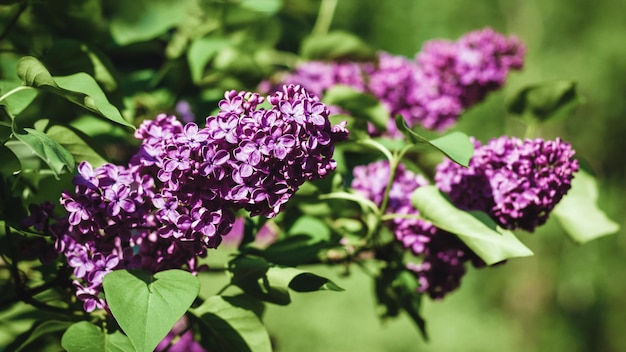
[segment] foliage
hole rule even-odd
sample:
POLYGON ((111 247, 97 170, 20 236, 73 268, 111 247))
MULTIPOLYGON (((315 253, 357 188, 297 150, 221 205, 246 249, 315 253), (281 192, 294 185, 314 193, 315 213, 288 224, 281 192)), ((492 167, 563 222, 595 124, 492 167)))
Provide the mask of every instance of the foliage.
MULTIPOLYGON (((255 199, 231 207, 239 217, 231 234, 218 233, 220 248, 195 250, 200 262, 154 272, 137 263, 90 271, 101 276, 102 289, 82 286, 76 271, 82 268, 63 256, 65 241, 53 227, 66 221, 68 189, 78 192, 86 161, 95 171, 100 165, 127 164, 145 144, 136 142, 143 124, 162 113, 177 114, 182 122, 204 121, 204 116, 227 116, 237 98, 227 92, 262 90, 264 82, 281 83, 286 72, 296 72, 310 61, 357 65, 367 84, 374 84, 386 58, 353 33, 329 30, 337 1, 323 0, 319 12, 315 3, 283 0, 247 1, 168 1, 108 2, 97 0, 51 2, 18 0, 0 4, 0 59, 0 153, 6 162, 0 167, 0 311, 26 304, 24 311, 35 316, 34 325, 14 337, 7 349, 24 350, 45 349, 39 340, 73 351, 150 351, 185 346, 190 350, 240 351, 272 351, 273 345, 264 322, 264 305, 290 305, 293 293, 326 291, 341 296, 342 284, 305 268, 310 264, 362 268, 371 273, 375 298, 384 318, 407 314, 425 338, 427 318, 420 311, 428 296, 437 299, 459 286, 467 260, 479 268, 533 254, 517 236, 526 235, 517 228, 505 228, 486 208, 468 209, 458 206, 435 185, 426 185, 426 179, 436 180, 437 169, 428 160, 446 158, 467 168, 476 150, 472 139, 462 132, 422 127, 403 110, 397 111, 391 97, 350 82, 336 82, 316 93, 332 113, 323 125, 334 126, 332 132, 341 135, 344 127, 351 133, 348 141, 332 138, 336 171, 293 183, 293 199, 259 215, 253 212, 255 199), (373 176, 368 180, 378 189, 356 186, 358 166, 381 159, 385 161, 382 181, 373 176), (205 266, 216 253, 230 247, 234 253, 220 264, 205 266), (107 309, 87 309, 90 300, 105 302, 107 309), (226 277, 226 286, 215 286, 212 277, 226 277), (458 272, 436 271, 444 264, 458 272), (396 185, 408 181, 408 190, 396 185)), ((553 212, 573 242, 582 243, 617 232, 619 228, 598 206, 596 179, 581 170, 571 182, 572 187, 553 212)), ((520 89, 506 107, 527 125, 528 138, 546 122, 567 117, 583 101, 572 81, 534 83, 520 89)), ((503 84, 508 72, 484 84, 461 84, 459 115, 503 84)), ((268 98, 256 111, 273 116, 288 114, 285 102, 273 103, 268 98)), ((136 253, 147 236, 128 248, 136 253)), ((6 324, 22 324, 23 317, 17 316, 6 324)), ((286 157, 276 152, 271 156, 282 161, 286 157)), ((100 253, 91 247, 90 259, 100 253)))

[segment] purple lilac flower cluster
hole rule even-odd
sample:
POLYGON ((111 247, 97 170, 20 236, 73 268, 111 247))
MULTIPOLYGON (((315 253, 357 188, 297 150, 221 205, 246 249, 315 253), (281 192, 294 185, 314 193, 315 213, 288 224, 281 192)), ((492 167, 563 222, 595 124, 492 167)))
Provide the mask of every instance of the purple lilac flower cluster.
POLYGON ((143 143, 126 167, 106 164, 94 169, 88 162, 82 162, 74 179, 75 193, 63 192, 61 202, 69 216, 52 226, 58 252, 63 252, 74 271, 77 294, 87 311, 107 307, 100 295, 104 275, 112 270, 139 268, 153 272, 175 268, 186 268, 193 273, 200 270, 197 259, 207 255, 207 248, 216 248, 224 235, 230 231, 235 220, 234 211, 245 208, 253 215, 275 216, 305 181, 323 178, 337 166, 332 158, 334 143, 348 138, 344 123, 332 127, 328 119, 328 108, 299 86, 290 85, 268 97, 269 109, 258 108, 265 99, 254 93, 230 91, 219 104, 219 114, 206 118, 206 128, 199 128, 193 121, 183 125, 174 116, 160 115, 154 120, 145 122, 135 131, 135 137, 143 143))
MULTIPOLYGON (((421 175, 417 175, 400 164, 395 174, 394 181, 389 193, 388 207, 385 211, 386 214, 411 215, 416 217, 396 217, 384 223, 394 234, 397 240, 414 254, 423 257, 422 264, 408 263, 407 268, 415 273, 419 281, 419 292, 426 293, 433 299, 441 299, 449 292, 457 288, 460 284, 461 279, 466 272, 465 263, 470 260, 477 266, 482 265, 482 261, 472 252, 455 236, 437 228, 427 221, 418 218, 419 213, 412 205, 408 196, 417 188, 428 183, 421 175)), ((351 187, 358 192, 378 205, 382 203, 390 172, 389 163, 385 161, 378 161, 367 165, 358 166, 353 169, 354 178, 351 187)))
POLYGON ((449 195, 452 201, 460 208, 467 210, 478 210, 486 212, 501 226, 508 229, 521 229, 531 232, 538 226, 545 223, 551 211, 571 187, 571 181, 579 167, 577 160, 572 158, 575 152, 569 144, 557 138, 556 140, 530 139, 522 140, 505 136, 491 140, 484 146, 475 140, 475 153, 467 169, 447 160, 437 166, 435 179, 438 187, 449 195))
MULTIPOLYGON (((440 40, 433 40, 426 43, 421 52, 417 53, 415 60, 380 52, 375 63, 336 63, 308 62, 298 66, 294 72, 281 79, 284 82, 301 84, 319 94, 338 84, 348 85, 360 91, 374 95, 388 108, 391 117, 401 113, 410 126, 419 125, 427 129, 441 131, 452 126, 464 110, 482 101, 488 93, 499 88, 504 84, 509 71, 519 69, 523 66, 525 51, 523 43, 515 36, 507 37, 488 28, 468 33, 455 42, 440 40)), ((386 132, 390 137, 400 136, 393 119, 389 120, 387 131, 370 131, 374 133, 386 132)))

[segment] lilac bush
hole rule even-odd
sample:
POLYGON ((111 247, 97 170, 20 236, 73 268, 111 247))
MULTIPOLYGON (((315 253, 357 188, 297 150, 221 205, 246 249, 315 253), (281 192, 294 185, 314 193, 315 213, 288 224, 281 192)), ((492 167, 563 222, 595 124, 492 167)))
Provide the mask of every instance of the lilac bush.
POLYGON ((252 215, 275 217, 304 182, 322 178, 335 169, 337 163, 332 159, 334 143, 347 139, 346 123, 332 126, 328 119, 328 108, 315 97, 299 86, 290 85, 268 97, 270 109, 258 108, 265 99, 256 93, 229 91, 219 105, 219 114, 206 118, 206 127, 201 129, 193 121, 184 125, 173 116, 160 115, 154 120, 144 121, 134 134, 142 143, 140 149, 131 159, 127 167, 105 164, 94 169, 88 162, 82 162, 78 168, 79 173, 74 179, 75 193, 64 192, 61 201, 69 216, 53 225, 58 251, 63 253, 76 278, 74 284, 87 312, 106 307, 100 295, 104 275, 114 270, 140 268, 153 273, 174 268, 185 268, 194 273, 202 269, 198 264, 198 258, 206 257, 208 248, 217 248, 234 223, 236 210, 245 209, 252 215))

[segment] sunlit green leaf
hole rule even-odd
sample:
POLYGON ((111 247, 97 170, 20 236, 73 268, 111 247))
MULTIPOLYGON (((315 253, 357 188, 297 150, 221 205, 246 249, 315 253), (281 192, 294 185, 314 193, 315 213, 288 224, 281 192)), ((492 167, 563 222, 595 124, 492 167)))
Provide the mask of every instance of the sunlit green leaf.
POLYGON ((512 232, 501 228, 483 212, 465 212, 455 207, 439 190, 436 186, 424 186, 416 189, 411 197, 412 203, 422 216, 433 223, 437 227, 456 235, 474 252, 489 265, 497 263, 510 258, 529 256, 533 253, 522 243, 515 236, 512 232))
POLYGON ((309 60, 337 60, 342 59, 365 60, 373 59, 375 55, 374 51, 364 42, 359 38, 353 34, 342 31, 333 31, 323 35, 311 35, 304 40, 300 49, 302 57, 309 60))
POLYGON ((270 15, 277 14, 275 13, 279 12, 283 5, 283 0, 240 0, 238 5, 243 8, 257 12, 261 12, 270 15))
POLYGON ((416 144, 425 143, 437 149, 443 153, 453 161, 463 166, 468 166, 471 158, 474 152, 474 147, 468 136, 461 132, 453 132, 447 135, 431 140, 430 141, 410 129, 402 115, 397 115, 395 118, 396 126, 410 142, 416 144))
POLYGON ((575 81, 561 81, 547 82, 528 86, 517 93, 508 105, 508 111, 514 114, 533 118, 539 121, 558 118, 566 115, 584 102, 583 98, 578 94, 575 81))
MULTIPOLYGON (((34 129, 25 128, 26 134, 17 133, 13 135, 24 144, 36 155, 48 165, 57 176, 62 173, 64 169, 70 172, 74 171, 75 162, 71 153, 57 142, 47 135, 34 129)), ((8 143, 7 147, 12 148, 8 143)))
POLYGON ((112 121, 125 126, 134 127, 124 119, 118 109, 110 103, 104 93, 93 78, 85 73, 77 73, 69 76, 53 77, 61 90, 61 95, 80 106, 107 118, 112 121))
POLYGON ((597 203, 598 197, 598 190, 595 178, 582 170, 576 173, 572 183, 572 187, 564 197, 553 210, 554 215, 565 229, 570 238, 577 243, 584 243, 600 237, 616 233, 620 227, 617 223, 608 218, 604 212, 599 208, 597 203))
POLYGON ((74 324, 69 327, 63 336, 61 342, 62 346, 69 352, 132 352, 136 351, 128 338, 119 331, 109 334, 105 334, 98 326, 86 321, 82 321, 74 324))
POLYGON ((106 300, 113 315, 134 346, 137 351, 152 351, 165 336, 172 327, 184 314, 197 296, 199 291, 199 282, 197 278, 188 272, 181 270, 168 270, 159 272, 153 275, 143 271, 133 270, 116 270, 106 275, 103 284, 106 300))
POLYGON ((208 297, 202 305, 197 308, 191 310, 191 313, 198 317, 202 324, 203 331, 209 332, 211 336, 203 336, 203 340, 209 341, 206 347, 213 351, 221 351, 225 352, 230 351, 272 351, 271 344, 266 328, 253 311, 241 307, 233 304, 236 301, 231 301, 219 296, 208 297))
POLYGON ((202 78, 204 70, 209 61, 216 55, 219 50, 231 44, 226 38, 218 37, 203 37, 193 40, 187 52, 187 58, 192 78, 194 82, 199 82, 202 78))
POLYGON ((119 0, 109 1, 107 5, 111 8, 110 21, 111 34, 116 42, 121 45, 126 45, 131 43, 149 40, 154 38, 164 33, 169 29, 182 22, 188 14, 190 6, 194 2, 187 0, 136 0, 131 2, 119 0))
POLYGON ((110 103, 102 90, 98 85, 94 78, 83 72, 78 73, 67 76, 62 76, 53 78, 43 64, 35 58, 31 57, 24 57, 18 61, 17 71, 19 76, 23 81, 25 85, 47 90, 60 96, 98 115, 125 126, 132 127, 134 126, 126 121, 116 107, 110 103))

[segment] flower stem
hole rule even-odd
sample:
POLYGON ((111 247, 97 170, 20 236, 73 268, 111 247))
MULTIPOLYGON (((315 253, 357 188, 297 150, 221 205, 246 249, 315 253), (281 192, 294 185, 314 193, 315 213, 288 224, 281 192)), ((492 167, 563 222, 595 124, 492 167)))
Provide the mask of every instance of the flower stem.
POLYGON ((322 0, 320 6, 317 18, 313 28, 312 33, 316 35, 322 35, 327 34, 330 28, 334 15, 338 0, 322 0))

